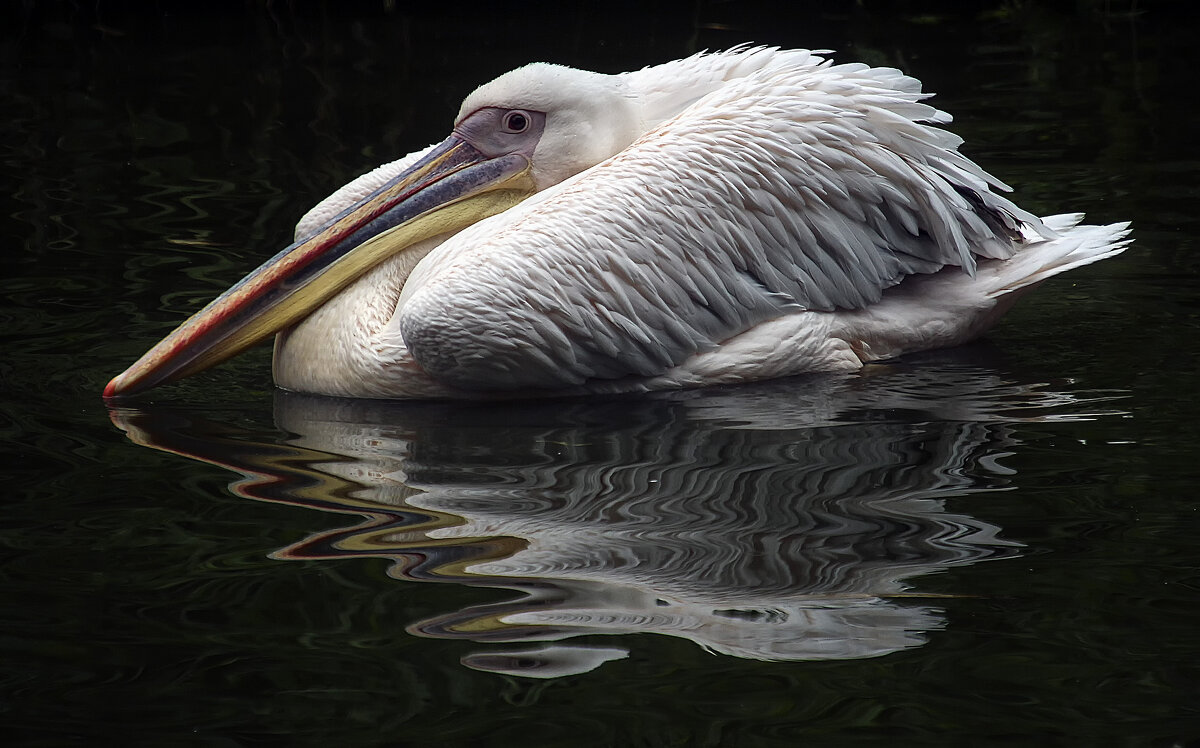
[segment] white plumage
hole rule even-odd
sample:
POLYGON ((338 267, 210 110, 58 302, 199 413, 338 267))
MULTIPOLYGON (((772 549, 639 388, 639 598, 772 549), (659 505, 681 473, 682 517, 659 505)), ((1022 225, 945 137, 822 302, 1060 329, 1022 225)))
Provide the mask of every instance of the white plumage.
MULTIPOLYGON (((1117 253, 1125 226, 1078 228, 1061 219, 1051 227, 991 191, 1004 186, 956 151, 959 138, 928 123, 946 123, 950 117, 923 103, 919 82, 895 70, 832 64, 810 52, 754 49, 691 58, 619 76, 581 75, 591 132, 624 132, 635 117, 644 130, 632 144, 611 137, 583 170, 500 215, 483 221, 438 245, 406 280, 403 269, 385 265, 358 283, 339 307, 369 307, 371 315, 341 310, 315 316, 283 339, 277 349, 276 378, 286 388, 359 396, 424 396, 474 390, 574 389, 615 390, 691 386, 860 367, 863 362, 916 350, 960 343, 982 333, 1007 305, 1003 296, 1070 267, 1117 253), (617 126, 600 125, 610 113, 617 126)), ((570 106, 571 90, 554 89, 553 83, 581 72, 540 65, 520 69, 471 94, 460 117, 483 105, 558 110, 570 106)), ((408 158, 352 183, 309 214, 298 233, 405 166, 408 158)))
MULTIPOLYGON (((467 96, 455 127, 488 153, 514 151, 508 117, 513 111, 541 127, 528 160, 535 194, 502 213, 419 242, 377 265, 276 341, 275 378, 286 389, 361 397, 455 397, 643 390, 753 380, 812 371, 850 371, 879 358, 964 342, 984 332, 1022 291, 1059 272, 1114 255, 1124 248, 1127 224, 1085 228, 1074 215, 1039 220, 997 193, 1008 188, 957 151, 961 139, 941 128, 951 117, 925 103, 919 82, 894 69, 832 63, 815 52, 742 47, 612 76, 537 63, 507 74, 467 96)), ((319 204, 296 227, 299 241, 327 228, 345 210, 428 158, 429 148, 364 175, 319 204)))

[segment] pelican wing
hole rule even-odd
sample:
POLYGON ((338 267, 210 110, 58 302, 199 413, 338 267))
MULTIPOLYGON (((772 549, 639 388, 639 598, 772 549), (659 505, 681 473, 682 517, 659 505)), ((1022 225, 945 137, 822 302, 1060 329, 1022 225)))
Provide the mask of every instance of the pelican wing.
POLYGON ((652 376, 786 311, 858 309, 879 301, 882 291, 914 273, 932 273, 950 264, 973 274, 976 257, 1008 258, 1026 235, 1053 235, 1039 221, 992 190, 1008 189, 958 152, 959 138, 934 126, 950 117, 924 103, 919 83, 896 70, 832 64, 809 53, 728 81, 652 129, 618 155, 447 241, 424 261, 409 280, 394 321, 417 362, 434 377, 456 386, 475 389, 564 388, 592 379, 652 376))

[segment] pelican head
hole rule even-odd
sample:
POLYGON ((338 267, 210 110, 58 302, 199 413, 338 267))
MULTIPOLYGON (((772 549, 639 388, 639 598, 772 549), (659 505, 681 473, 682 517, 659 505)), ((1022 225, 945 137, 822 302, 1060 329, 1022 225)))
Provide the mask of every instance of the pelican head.
POLYGON ((297 240, 244 278, 173 331, 106 387, 105 398, 130 395, 211 367, 299 321, 381 261, 433 237, 443 237, 507 209, 536 192, 556 184, 623 150, 639 135, 641 123, 634 101, 619 77, 536 62, 510 72, 473 91, 462 104, 451 135, 442 142, 400 161, 410 164, 346 208, 341 201, 326 201, 298 226, 297 240))
POLYGON ((129 395, 202 370, 277 332, 274 371, 279 386, 312 393, 379 398, 511 396, 665 389, 763 379, 813 371, 854 371, 871 361, 965 342, 985 332, 1020 295, 1058 273, 1121 253, 1127 225, 1082 226, 1080 214, 1037 218, 1003 197, 1008 187, 957 151, 961 139, 941 128, 950 117, 927 103, 919 82, 894 69, 833 63, 813 51, 746 47, 611 76, 540 63, 509 72, 467 96, 447 140, 363 175, 318 204, 297 225, 296 241, 182 324, 106 387, 105 397, 129 395))
POLYGON ((535 189, 540 191, 603 161, 628 147, 643 131, 635 96, 619 77, 544 63, 534 63, 507 73, 480 87, 464 99, 456 119, 455 132, 481 150, 489 149, 497 155, 516 152, 527 153, 535 189))

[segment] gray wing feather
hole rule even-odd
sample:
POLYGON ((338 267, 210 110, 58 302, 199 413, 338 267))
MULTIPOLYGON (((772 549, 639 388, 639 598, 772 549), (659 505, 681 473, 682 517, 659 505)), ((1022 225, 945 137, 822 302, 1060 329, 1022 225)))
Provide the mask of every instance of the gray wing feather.
POLYGON ((950 264, 973 274, 976 257, 1009 257, 1026 231, 1051 235, 1038 221, 992 190, 1006 187, 956 151, 960 139, 929 124, 948 121, 948 116, 921 102, 920 83, 893 70, 854 65, 833 66, 809 56, 725 83, 611 159, 497 217, 462 232, 425 260, 433 265, 396 315, 402 334, 419 364, 433 375, 460 387, 494 389, 574 386, 588 379, 655 375, 763 321, 793 310, 859 309, 878 301, 883 291, 911 274, 934 272, 950 264))

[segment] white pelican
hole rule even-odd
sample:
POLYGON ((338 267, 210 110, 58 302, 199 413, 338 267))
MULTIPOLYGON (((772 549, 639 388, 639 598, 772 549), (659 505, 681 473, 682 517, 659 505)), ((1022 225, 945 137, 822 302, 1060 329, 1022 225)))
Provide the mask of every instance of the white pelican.
POLYGON ((107 386, 105 397, 127 395, 197 372, 277 332, 273 374, 280 387, 313 393, 374 398, 503 396, 663 389, 753 380, 814 371, 852 371, 873 360, 964 342, 983 333, 1024 292, 1057 273, 1120 253, 1128 225, 1080 226, 1081 216, 1034 217, 996 192, 1009 189, 956 150, 962 139, 939 127, 951 117, 924 103, 920 82, 894 69, 834 63, 811 51, 742 47, 612 76, 538 63, 507 73, 466 97, 448 140, 367 173, 317 205, 298 223, 295 242, 188 320, 107 386))

